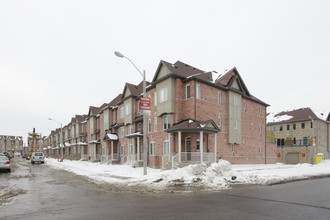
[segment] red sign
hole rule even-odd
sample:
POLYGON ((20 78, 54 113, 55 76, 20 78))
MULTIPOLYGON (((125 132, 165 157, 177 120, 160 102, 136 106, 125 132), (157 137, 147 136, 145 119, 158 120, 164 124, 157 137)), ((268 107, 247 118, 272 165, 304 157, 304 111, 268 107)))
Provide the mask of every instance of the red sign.
POLYGON ((302 153, 302 157, 305 157, 306 156, 305 153, 302 153))
POLYGON ((151 108, 150 105, 150 101, 151 99, 147 97, 141 97, 140 100, 140 112, 143 114, 148 114, 149 116, 151 108))

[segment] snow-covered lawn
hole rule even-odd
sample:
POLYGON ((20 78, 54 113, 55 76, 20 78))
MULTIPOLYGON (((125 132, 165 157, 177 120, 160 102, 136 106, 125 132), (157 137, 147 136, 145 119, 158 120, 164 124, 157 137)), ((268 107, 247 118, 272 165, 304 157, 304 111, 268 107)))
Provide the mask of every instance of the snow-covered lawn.
POLYGON ((204 164, 191 165, 186 167, 173 170, 164 170, 148 168, 148 174, 143 176, 143 167, 135 168, 128 165, 108 165, 97 163, 93 163, 86 161, 74 161, 66 160, 59 162, 55 159, 48 158, 45 162, 46 165, 59 169, 62 169, 80 175, 87 177, 97 183, 109 183, 115 185, 119 188, 128 189, 144 189, 148 191, 159 191, 171 189, 178 186, 187 188, 191 187, 200 190, 219 190, 229 188, 233 185, 238 184, 260 184, 265 185, 279 183, 289 181, 330 175, 330 160, 326 160, 317 165, 303 164, 294 165, 278 164, 267 164, 231 165, 228 161, 220 160, 208 167, 204 164))

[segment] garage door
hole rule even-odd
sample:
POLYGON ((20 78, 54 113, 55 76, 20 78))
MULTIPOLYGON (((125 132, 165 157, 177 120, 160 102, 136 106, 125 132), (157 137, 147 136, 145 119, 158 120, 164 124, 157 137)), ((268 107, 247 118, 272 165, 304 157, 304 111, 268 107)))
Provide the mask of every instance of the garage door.
POLYGON ((298 164, 299 162, 299 153, 297 152, 293 152, 291 153, 287 153, 286 156, 286 163, 289 164, 298 164))

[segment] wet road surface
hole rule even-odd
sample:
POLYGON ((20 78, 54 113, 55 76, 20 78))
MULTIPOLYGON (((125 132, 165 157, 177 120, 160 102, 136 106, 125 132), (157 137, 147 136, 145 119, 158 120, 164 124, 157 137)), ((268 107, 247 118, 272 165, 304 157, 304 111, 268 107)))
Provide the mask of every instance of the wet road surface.
POLYGON ((13 169, 11 173, 0 173, 0 219, 330 219, 330 178, 294 182, 285 184, 269 186, 249 186, 236 188, 219 192, 189 193, 153 193, 117 192, 115 186, 105 184, 99 185, 92 182, 83 177, 77 176, 71 173, 53 169, 43 164, 32 165, 27 161, 21 158, 15 158, 12 162, 13 169))

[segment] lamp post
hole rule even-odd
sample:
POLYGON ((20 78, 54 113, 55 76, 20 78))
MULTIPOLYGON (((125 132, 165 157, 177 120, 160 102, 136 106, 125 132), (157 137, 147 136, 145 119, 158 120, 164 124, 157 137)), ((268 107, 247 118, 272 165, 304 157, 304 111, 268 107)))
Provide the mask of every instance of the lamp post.
POLYGON ((313 125, 312 130, 312 143, 313 141, 312 146, 312 158, 313 156, 312 160, 312 164, 315 164, 315 141, 314 137, 315 139, 314 134, 314 121, 312 117, 310 115, 309 118, 310 118, 312 122, 312 127, 313 125))
MULTIPOLYGON (((146 175, 147 175, 147 145, 146 128, 146 115, 147 114, 143 113, 143 169, 143 174, 146 175)), ((124 55, 117 51, 115 51, 114 54, 118 57, 122 58, 126 58, 135 68, 142 76, 143 78, 143 97, 146 97, 146 79, 145 81, 146 75, 145 70, 143 70, 143 74, 129 58, 124 56, 124 55)))
POLYGON ((48 118, 48 120, 51 120, 55 122, 60 125, 61 130, 60 133, 61 131, 60 136, 60 143, 61 157, 63 160, 63 147, 61 145, 63 144, 63 140, 62 127, 62 123, 60 123, 57 121, 51 118, 48 118))

